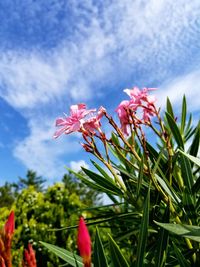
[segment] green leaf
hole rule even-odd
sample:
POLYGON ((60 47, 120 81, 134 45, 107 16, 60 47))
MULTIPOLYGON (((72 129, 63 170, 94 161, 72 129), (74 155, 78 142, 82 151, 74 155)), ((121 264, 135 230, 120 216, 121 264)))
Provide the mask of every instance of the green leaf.
POLYGON ((192 187, 194 183, 193 175, 191 165, 189 160, 184 154, 180 154, 180 160, 182 176, 184 183, 184 184, 188 189, 191 194, 192 187))
POLYGON ((64 260, 66 262, 72 266, 76 267, 78 265, 79 267, 83 267, 84 266, 82 262, 82 258, 80 256, 76 255, 71 252, 67 250, 51 244, 44 242, 40 241, 40 243, 50 251, 60 258, 64 260))
POLYGON ((83 167, 82 168, 82 169, 86 175, 90 177, 95 183, 104 188, 107 190, 107 189, 111 191, 116 195, 123 195, 122 191, 115 185, 114 181, 111 182, 110 180, 106 179, 102 176, 90 170, 83 167))
POLYGON ((177 259, 181 267, 190 267, 190 264, 189 263, 185 258, 178 247, 176 246, 174 242, 173 243, 174 251, 177 257, 177 259))
POLYGON ((178 204, 182 201, 180 199, 174 191, 172 187, 170 185, 166 178, 162 177, 162 178, 156 174, 156 176, 155 174, 157 180, 161 186, 167 194, 168 195, 170 196, 173 201, 177 204, 178 204))
POLYGON ((139 172, 137 186, 136 191, 136 195, 138 199, 140 195, 140 191, 142 184, 143 179, 144 167, 144 158, 142 155, 141 160, 139 172))
POLYGON ((155 221, 156 224, 171 232, 175 234, 183 237, 188 238, 195 241, 200 242, 200 228, 199 226, 195 226, 180 224, 163 223, 157 222, 155 221))
POLYGON ((195 157, 180 150, 178 151, 183 154, 183 155, 189 159, 198 166, 200 167, 200 158, 195 157))
POLYGON ((199 123, 195 130, 195 134, 191 145, 189 150, 190 154, 191 155, 196 157, 198 153, 199 149, 200 141, 200 123, 199 123))
POLYGON ((94 257, 93 257, 94 259, 93 264, 94 262, 94 267, 100 267, 105 266, 103 267, 108 267, 108 265, 104 250, 101 239, 99 233, 99 232, 97 227, 96 231, 94 247, 94 257))
POLYGON ((181 121, 181 133, 183 134, 184 132, 186 120, 187 108, 186 98, 184 94, 182 102, 182 106, 181 121))
POLYGON ((111 260, 114 267, 129 267, 129 264, 128 264, 119 247, 110 235, 108 235, 109 237, 109 244, 111 260))
POLYGON ((176 122, 172 116, 168 113, 166 111, 165 115, 166 114, 167 121, 171 131, 176 142, 179 148, 185 149, 184 148, 184 143, 179 129, 176 122))
POLYGON ((144 203, 143 216, 141 221, 141 225, 139 234, 137 251, 136 260, 136 267, 142 267, 144 263, 145 256, 145 252, 147 240, 148 232, 149 220, 149 216, 150 198, 150 189, 149 187, 148 192, 144 203))
MULTIPOLYGON (((161 267, 165 265, 166 260, 167 256, 168 244, 169 239, 169 235, 168 231, 163 228, 160 228, 157 237, 158 235, 157 248, 155 256, 155 267, 161 267)), ((169 222, 169 207, 167 206, 165 210, 165 212, 163 218, 163 222, 169 222)))
POLYGON ((89 181, 87 177, 81 174, 76 172, 65 166, 65 167, 69 172, 74 174, 75 176, 81 180, 87 185, 92 188, 98 191, 104 192, 108 194, 112 194, 116 195, 116 194, 113 190, 109 190, 108 188, 101 186, 98 184, 90 181, 90 179, 89 181))
POLYGON ((92 160, 91 161, 92 163, 96 168, 104 177, 106 179, 113 183, 113 180, 103 168, 98 164, 92 160))
POLYGON ((172 106, 170 101, 168 97, 167 96, 167 102, 166 104, 167 112, 172 116, 170 117, 175 118, 172 106))

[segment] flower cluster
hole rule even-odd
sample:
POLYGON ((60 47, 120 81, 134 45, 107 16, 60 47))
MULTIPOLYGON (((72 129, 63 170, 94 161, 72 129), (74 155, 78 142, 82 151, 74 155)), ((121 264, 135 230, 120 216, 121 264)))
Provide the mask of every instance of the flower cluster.
POLYGON ((0 267, 10 267, 12 266, 11 253, 11 246, 12 238, 14 233, 15 227, 15 220, 14 211, 11 211, 11 212, 5 224, 3 229, 0 232, 0 267))
POLYGON ((96 109, 93 109, 87 110, 85 104, 78 104, 76 105, 72 105, 70 108, 70 115, 63 118, 58 118, 56 121, 56 126, 61 127, 60 129, 55 132, 54 137, 55 138, 59 137, 62 134, 69 134, 73 132, 81 132, 85 135, 87 135, 93 133, 97 130, 100 130, 100 125, 101 127, 100 121, 105 111, 104 107, 100 107, 97 113, 95 115, 96 109))
MULTIPOLYGON (((11 245, 13 236, 15 229, 15 216, 14 211, 11 211, 11 212, 3 228, 0 232, 0 267, 12 267, 12 266, 11 245)), ((22 262, 23 267, 37 267, 36 259, 35 257, 35 253, 30 243, 28 246, 28 250, 25 249, 24 254, 25 261, 22 262)))
POLYGON ((121 125, 121 129, 124 134, 128 135, 128 126, 129 126, 134 123, 135 124, 147 124, 150 120, 151 117, 155 115, 155 108, 154 104, 156 100, 154 96, 152 96, 148 95, 148 92, 156 89, 150 88, 144 88, 141 90, 135 86, 133 89, 125 89, 124 92, 127 93, 130 98, 130 100, 125 100, 120 103, 116 110, 117 113, 120 120, 121 125), (142 111, 142 113, 141 117, 137 117, 137 112, 140 107, 142 111))
MULTIPOLYGON (((132 124, 147 124, 150 120, 151 117, 155 115, 155 107, 154 105, 156 98, 153 96, 148 95, 148 92, 154 90, 153 88, 144 88, 141 90, 136 87, 132 89, 125 89, 124 92, 128 94, 131 100, 125 100, 120 103, 116 110, 121 124, 121 129, 124 134, 128 135, 128 127, 132 124), (140 107, 142 111, 142 116, 139 117, 136 113, 140 107)), ((91 109, 87 110, 85 104, 79 104, 70 106, 70 115, 63 118, 58 118, 56 121, 56 126, 60 128, 55 132, 54 137, 55 138, 59 137, 62 134, 69 134, 73 132, 81 132, 84 136, 93 135, 97 132, 101 133, 101 125, 100 121, 102 117, 106 114, 106 110, 104 107, 100 107, 96 113, 96 109, 91 109)))
POLYGON ((35 255, 35 251, 33 249, 31 244, 29 243, 28 245, 28 249, 25 249, 24 252, 24 256, 25 260, 23 262, 23 267, 37 267, 37 265, 35 255))

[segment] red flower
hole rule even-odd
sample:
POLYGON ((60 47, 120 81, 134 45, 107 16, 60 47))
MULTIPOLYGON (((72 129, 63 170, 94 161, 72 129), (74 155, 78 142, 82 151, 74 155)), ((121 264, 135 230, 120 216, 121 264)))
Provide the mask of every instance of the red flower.
POLYGON ((31 244, 28 244, 28 249, 25 249, 24 254, 25 262, 23 262, 23 267, 37 267, 37 264, 35 256, 35 251, 33 249, 31 244))
POLYGON ((89 233, 87 227, 83 218, 82 216, 79 221, 78 233, 78 237, 77 244, 78 242, 78 247, 80 254, 83 259, 84 267, 91 267, 91 241, 89 233))
POLYGON ((8 235, 12 236, 14 232, 15 228, 15 218, 14 211, 11 211, 11 212, 7 220, 7 221, 4 226, 4 230, 6 235, 8 235))

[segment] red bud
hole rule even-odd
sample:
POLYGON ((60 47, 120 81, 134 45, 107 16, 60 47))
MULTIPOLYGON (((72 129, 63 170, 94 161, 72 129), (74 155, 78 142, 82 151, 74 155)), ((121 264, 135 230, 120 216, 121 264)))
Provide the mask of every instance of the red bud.
POLYGON ((83 262, 85 267, 90 267, 91 265, 91 241, 89 233, 87 227, 83 218, 82 216, 79 221, 78 234, 78 238, 77 242, 79 251, 82 258, 83 258, 83 262))

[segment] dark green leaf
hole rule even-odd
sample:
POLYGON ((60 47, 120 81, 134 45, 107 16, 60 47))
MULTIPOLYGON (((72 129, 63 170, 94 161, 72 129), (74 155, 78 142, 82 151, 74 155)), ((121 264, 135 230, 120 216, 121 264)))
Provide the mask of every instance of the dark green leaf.
POLYGON ((184 154, 180 153, 180 160, 182 176, 184 183, 184 184, 188 189, 191 194, 192 187, 194 182, 193 175, 190 162, 189 160, 184 154))
POLYGON ((113 180, 108 174, 100 165, 95 162, 91 160, 92 163, 96 168, 104 177, 106 179, 113 183, 113 180))
MULTIPOLYGON (((163 228, 160 228, 160 229, 157 236, 158 236, 157 246, 156 255, 155 253, 155 258, 156 264, 155 262, 155 267, 161 267, 165 265, 165 263, 167 256, 168 245, 169 235, 168 231, 163 228)), ((163 218, 163 222, 168 223, 169 221, 169 210, 168 205, 165 210, 165 212, 163 218)))
POLYGON ((111 182, 110 180, 104 178, 103 176, 99 175, 96 173, 90 170, 83 167, 82 168, 82 169, 86 175, 90 177, 90 179, 91 179, 98 185, 113 192, 116 195, 123 195, 123 194, 119 188, 115 185, 114 181, 111 182))
POLYGON ((120 250, 120 249, 116 243, 110 235, 109 236, 109 244, 111 260, 114 267, 129 267, 129 265, 126 260, 121 251, 120 250))
POLYGON ((90 181, 90 179, 89 181, 87 177, 81 174, 74 171, 67 167, 65 167, 69 172, 74 174, 75 176, 81 180, 87 185, 92 188, 98 191, 104 192, 108 194, 112 194, 116 195, 116 194, 113 190, 109 190, 108 188, 101 186, 98 184, 90 181))
POLYGON ((142 219, 141 224, 138 241, 137 253, 136 258, 136 267, 142 267, 144 263, 145 256, 145 252, 147 240, 148 232, 149 220, 149 216, 150 198, 150 189, 149 187, 148 191, 144 204, 143 215, 142 219))
POLYGON ((189 263, 185 258, 178 247, 176 246, 174 242, 173 243, 174 251, 177 257, 177 259, 181 267, 190 267, 190 264, 189 263))
POLYGON ((183 98, 182 105, 181 122, 181 133, 183 134, 184 132, 186 120, 187 108, 186 98, 184 94, 183 98))
POLYGON ((140 194, 140 190, 142 185, 143 178, 144 166, 144 158, 142 155, 140 166, 138 177, 137 187, 136 192, 137 198, 138 198, 140 194))
POLYGON ((184 145, 182 137, 179 129, 175 120, 170 114, 166 112, 166 116, 168 124, 175 140, 179 148, 180 148, 184 149, 184 145))
POLYGON ((199 149, 200 141, 200 123, 199 123, 195 130, 195 134, 191 145, 189 150, 189 154, 196 157, 198 153, 199 149))
POLYGON ((94 262, 94 267, 101 267, 103 266, 108 267, 108 265, 104 250, 101 239, 99 234, 98 227, 96 230, 95 240, 94 249, 94 259, 93 264, 94 262))
POLYGON ((168 97, 167 96, 167 102, 166 104, 167 112, 172 116, 170 117, 175 118, 172 106, 170 101, 168 97))

